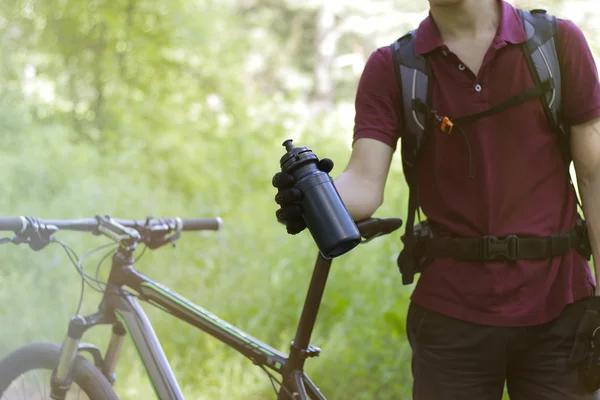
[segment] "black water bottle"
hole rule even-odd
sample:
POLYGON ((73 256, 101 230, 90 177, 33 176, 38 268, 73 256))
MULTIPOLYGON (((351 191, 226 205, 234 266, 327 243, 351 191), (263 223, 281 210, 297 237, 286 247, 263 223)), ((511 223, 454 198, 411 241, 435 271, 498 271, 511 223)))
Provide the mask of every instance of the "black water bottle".
POLYGON ((330 176, 317 168, 318 157, 306 146, 296 147, 292 144, 292 140, 288 139, 283 144, 288 152, 280 160, 282 172, 292 174, 296 180, 295 187, 301 191, 302 197, 300 203, 302 215, 311 234, 316 243, 319 250, 324 257, 330 259, 341 255, 351 250, 359 244, 361 239, 360 232, 341 199, 330 176))

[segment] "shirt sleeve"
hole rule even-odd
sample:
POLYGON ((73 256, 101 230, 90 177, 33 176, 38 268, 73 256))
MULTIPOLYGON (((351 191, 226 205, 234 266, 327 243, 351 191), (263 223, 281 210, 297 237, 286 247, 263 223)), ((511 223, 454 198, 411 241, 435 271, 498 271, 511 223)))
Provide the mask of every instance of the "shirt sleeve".
POLYGON ((597 68, 590 48, 582 31, 570 20, 558 19, 559 29, 560 60, 562 77, 562 98, 563 116, 568 125, 578 125, 600 117, 600 86, 597 68))
POLYGON ((382 47, 372 53, 367 62, 359 81, 355 103, 355 111, 354 142, 361 138, 369 138, 381 141, 395 150, 403 128, 403 119, 401 115, 402 106, 400 92, 398 86, 390 49, 386 47, 382 47))

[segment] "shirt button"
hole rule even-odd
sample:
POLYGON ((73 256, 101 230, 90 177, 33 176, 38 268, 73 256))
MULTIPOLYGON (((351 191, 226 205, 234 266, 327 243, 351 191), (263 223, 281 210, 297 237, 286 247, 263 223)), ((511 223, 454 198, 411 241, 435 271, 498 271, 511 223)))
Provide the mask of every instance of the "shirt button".
POLYGON ((460 71, 464 71, 466 67, 465 66, 464 64, 459 64, 458 68, 460 71))
POLYGON ((475 87, 475 91, 477 92, 481 92, 482 88, 481 85, 477 84, 475 87))

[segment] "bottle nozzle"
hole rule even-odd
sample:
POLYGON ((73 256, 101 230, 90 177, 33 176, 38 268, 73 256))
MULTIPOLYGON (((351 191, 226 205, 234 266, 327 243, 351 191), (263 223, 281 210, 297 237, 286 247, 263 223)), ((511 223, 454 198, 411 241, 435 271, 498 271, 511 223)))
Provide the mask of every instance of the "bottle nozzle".
POLYGON ((292 142, 294 141, 291 139, 286 139, 288 140, 284 141, 282 145, 285 146, 285 147, 288 152, 295 148, 295 147, 292 142))

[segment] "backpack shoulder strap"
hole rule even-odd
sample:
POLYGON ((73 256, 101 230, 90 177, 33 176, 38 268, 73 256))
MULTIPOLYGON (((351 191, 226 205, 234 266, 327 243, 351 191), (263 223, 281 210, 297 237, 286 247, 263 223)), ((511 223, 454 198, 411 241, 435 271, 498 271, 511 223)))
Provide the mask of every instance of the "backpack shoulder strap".
POLYGON ((428 108, 431 103, 431 87, 432 75, 430 66, 425 57, 416 53, 415 48, 416 31, 414 29, 390 45, 398 84, 402 98, 405 129, 402 139, 402 156, 404 168, 412 169, 416 164, 417 155, 423 140, 428 118, 428 108))
POLYGON ((538 85, 546 81, 550 81, 552 89, 541 98, 545 112, 551 126, 559 136, 559 142, 567 162, 570 162, 570 152, 568 136, 570 131, 562 119, 562 84, 558 48, 559 35, 557 18, 541 10, 535 10, 529 11, 518 9, 527 38, 522 47, 524 55, 535 83, 538 85))
MULTIPOLYGON (((565 163, 568 169, 572 160, 570 141, 570 128, 562 118, 562 80, 559 55, 559 32, 557 19, 543 10, 535 10, 529 11, 517 9, 523 24, 527 39, 522 48, 531 73, 536 84, 548 80, 552 81, 553 90, 541 98, 546 115, 550 125, 558 136, 558 142, 565 163)), ((576 199, 578 206, 582 210, 582 202, 576 193, 576 199)), ((569 181, 573 186, 572 178, 569 173, 569 181)))
POLYGON ((412 283, 417 269, 414 253, 415 240, 413 229, 416 214, 419 208, 417 189, 417 175, 416 170, 417 158, 423 142, 429 120, 429 111, 431 104, 431 96, 433 84, 431 68, 425 57, 416 53, 415 48, 416 31, 412 30, 390 45, 397 81, 402 99, 405 130, 402 136, 401 154, 404 173, 409 189, 408 209, 405 226, 405 232, 403 237, 404 247, 398 262, 401 271, 403 283, 408 284, 412 283), (402 258, 406 262, 399 262, 402 258))

